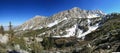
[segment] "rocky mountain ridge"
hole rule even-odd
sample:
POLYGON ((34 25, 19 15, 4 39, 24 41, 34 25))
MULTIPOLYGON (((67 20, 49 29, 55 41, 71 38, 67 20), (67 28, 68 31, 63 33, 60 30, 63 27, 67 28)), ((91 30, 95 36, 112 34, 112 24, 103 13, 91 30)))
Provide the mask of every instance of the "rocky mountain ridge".
POLYGON ((22 31, 33 30, 39 30, 38 34, 36 35, 41 36, 47 35, 45 36, 50 36, 51 33, 52 35, 52 36, 57 38, 62 37, 67 37, 78 36, 76 37, 80 38, 88 34, 89 33, 90 33, 95 30, 99 27, 99 24, 102 19, 103 15, 104 17, 105 15, 102 11, 96 10, 90 10, 92 11, 88 10, 82 10, 77 7, 76 7, 72 8, 72 9, 61 12, 50 17, 39 16, 35 16, 35 17, 29 20, 23 24, 17 27, 16 29, 17 31, 21 31, 22 29, 22 31), (43 32, 40 32, 41 31, 43 32))
MULTIPOLYGON (((105 15, 102 11, 98 10, 90 10, 92 11, 88 10, 82 10, 77 7, 75 7, 73 8, 72 9, 61 12, 50 17, 40 16, 38 15, 32 18, 21 25, 17 27, 17 30, 22 30, 35 29, 33 30, 39 29, 43 27, 44 27, 50 23, 56 22, 54 21, 58 22, 55 20, 61 21, 65 19, 78 18, 93 18, 105 15)), ((54 23, 54 24, 55 24, 56 23, 54 23)), ((48 27, 49 27, 49 26, 48 25, 48 27)))

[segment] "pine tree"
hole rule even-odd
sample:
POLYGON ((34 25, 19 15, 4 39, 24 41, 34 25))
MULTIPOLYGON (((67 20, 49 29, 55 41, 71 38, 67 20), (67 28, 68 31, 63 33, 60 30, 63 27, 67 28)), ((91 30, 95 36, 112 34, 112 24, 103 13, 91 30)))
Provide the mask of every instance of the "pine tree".
POLYGON ((11 22, 9 22, 9 35, 12 36, 14 35, 14 32, 13 31, 11 22))
POLYGON ((9 24, 9 31, 12 30, 12 26, 10 21, 9 24))
POLYGON ((14 41, 13 39, 14 33, 14 31, 13 31, 11 22, 9 22, 9 39, 12 43, 13 45, 14 41))
POLYGON ((3 36, 4 34, 4 29, 2 25, 0 27, 0 32, 3 36))

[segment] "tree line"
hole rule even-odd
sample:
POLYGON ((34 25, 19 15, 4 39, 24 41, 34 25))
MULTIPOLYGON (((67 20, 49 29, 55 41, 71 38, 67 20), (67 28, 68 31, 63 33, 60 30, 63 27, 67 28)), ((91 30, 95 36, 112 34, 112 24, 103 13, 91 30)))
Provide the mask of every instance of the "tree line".
POLYGON ((7 31, 6 32, 3 25, 0 26, 0 34, 5 35, 3 34, 8 33, 10 35, 14 35, 11 22, 9 22, 9 27, 8 25, 9 30, 7 31))

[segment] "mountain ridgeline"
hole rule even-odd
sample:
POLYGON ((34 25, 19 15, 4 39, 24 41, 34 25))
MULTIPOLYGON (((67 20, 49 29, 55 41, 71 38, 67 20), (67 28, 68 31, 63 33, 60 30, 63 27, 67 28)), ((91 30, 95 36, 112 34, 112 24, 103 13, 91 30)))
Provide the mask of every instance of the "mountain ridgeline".
POLYGON ((21 25, 18 26, 14 28, 14 32, 13 30, 12 33, 13 35, 9 37, 9 34, 1 35, 0 36, 1 40, 0 38, 0 53, 6 53, 6 51, 11 52, 28 53, 107 53, 116 52, 120 52, 120 13, 116 13, 106 14, 99 10, 83 10, 76 7, 72 8, 72 9, 60 12, 49 17, 45 16, 40 16, 38 15, 32 18, 21 25), (9 38, 11 39, 8 39, 9 38))
MULTIPOLYGON (((21 25, 16 28, 15 31, 25 31, 33 30, 37 31, 37 35, 40 36, 44 36, 44 35, 48 37, 49 36, 51 36, 48 34, 52 34, 52 36, 57 38, 62 37, 70 37, 77 36, 79 38, 83 37, 87 34, 97 29, 98 28, 101 21, 105 15, 106 14, 99 10, 82 10, 77 7, 75 7, 69 10, 64 11, 49 17, 41 16, 36 16, 33 18, 27 21, 21 25)), ((19 34, 21 32, 17 33, 19 34)))

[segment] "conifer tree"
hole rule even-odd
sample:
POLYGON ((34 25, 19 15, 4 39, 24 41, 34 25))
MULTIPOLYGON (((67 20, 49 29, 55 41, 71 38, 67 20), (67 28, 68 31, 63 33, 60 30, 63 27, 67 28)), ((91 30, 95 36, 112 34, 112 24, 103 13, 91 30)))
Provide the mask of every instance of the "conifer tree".
POLYGON ((4 34, 4 29, 2 25, 0 27, 0 32, 3 36, 4 34))
POLYGON ((13 31, 11 22, 9 22, 9 35, 12 36, 14 35, 14 32, 13 31))
POLYGON ((14 37, 14 31, 13 31, 11 22, 9 22, 9 39, 13 45, 14 41, 13 39, 14 39, 13 35, 14 37))

